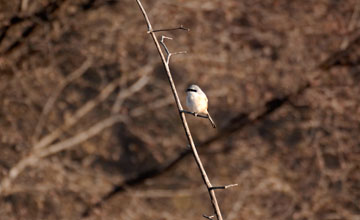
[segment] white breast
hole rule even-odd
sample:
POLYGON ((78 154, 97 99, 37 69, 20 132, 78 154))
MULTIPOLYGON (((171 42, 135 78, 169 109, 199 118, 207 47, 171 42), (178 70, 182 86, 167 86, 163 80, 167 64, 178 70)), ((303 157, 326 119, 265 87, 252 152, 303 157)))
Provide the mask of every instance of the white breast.
POLYGON ((190 111, 197 113, 207 113, 208 101, 206 95, 197 93, 195 92, 187 92, 186 104, 190 111))

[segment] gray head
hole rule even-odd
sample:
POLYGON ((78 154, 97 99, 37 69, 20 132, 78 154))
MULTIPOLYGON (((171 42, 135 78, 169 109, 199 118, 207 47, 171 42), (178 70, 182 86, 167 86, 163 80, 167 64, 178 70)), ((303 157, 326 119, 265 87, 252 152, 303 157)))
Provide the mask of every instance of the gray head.
POLYGON ((199 86, 198 86, 194 84, 190 85, 187 89, 186 92, 193 92, 197 93, 198 92, 202 92, 202 91, 199 86))

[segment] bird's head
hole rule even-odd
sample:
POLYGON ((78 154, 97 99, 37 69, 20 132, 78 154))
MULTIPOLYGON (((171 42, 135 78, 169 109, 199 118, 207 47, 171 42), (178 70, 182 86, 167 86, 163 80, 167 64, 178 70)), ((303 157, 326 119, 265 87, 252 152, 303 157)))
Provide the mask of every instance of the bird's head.
POLYGON ((195 92, 195 93, 199 91, 201 91, 200 87, 194 84, 190 85, 187 89, 186 92, 195 92))

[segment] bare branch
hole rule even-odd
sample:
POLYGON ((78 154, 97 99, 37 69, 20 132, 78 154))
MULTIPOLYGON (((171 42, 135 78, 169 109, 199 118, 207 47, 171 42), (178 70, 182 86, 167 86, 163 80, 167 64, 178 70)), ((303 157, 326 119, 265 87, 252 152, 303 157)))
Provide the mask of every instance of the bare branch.
POLYGON ((106 86, 96 98, 87 102, 79 109, 75 112, 75 114, 65 120, 65 123, 60 127, 56 129, 52 132, 44 137, 38 142, 34 144, 34 149, 38 149, 46 147, 59 137, 63 132, 65 130, 71 127, 77 123, 80 119, 88 113, 100 103, 106 99, 117 87, 120 79, 118 78, 106 86))
POLYGON ((172 40, 172 38, 164 36, 162 36, 161 39, 160 44, 161 42, 161 44, 164 48, 167 55, 166 64, 168 65, 169 63, 169 59, 170 61, 171 54, 168 49, 165 43, 164 42, 165 38, 166 39, 172 40))
POLYGON ((170 31, 179 30, 183 30, 190 31, 190 29, 188 28, 184 28, 183 25, 180 25, 180 27, 172 28, 159 29, 150 31, 148 31, 148 33, 153 32, 161 32, 170 31))
POLYGON ((55 144, 51 145, 45 149, 41 150, 35 151, 35 154, 40 158, 42 158, 56 153, 70 148, 94 136, 99 133, 104 129, 111 126, 116 123, 121 121, 125 121, 126 117, 122 115, 113 115, 103 120, 90 127, 90 128, 70 138, 55 144))
POLYGON ((180 52, 175 52, 171 53, 172 55, 185 54, 188 52, 186 51, 178 51, 180 52))
POLYGON ((118 122, 123 121, 127 118, 121 115, 113 115, 97 123, 88 129, 72 137, 53 145, 49 146, 48 148, 35 150, 29 156, 22 159, 14 166, 10 170, 8 176, 3 178, 0 183, 0 195, 5 195, 10 187, 12 182, 25 168, 33 165, 37 163, 40 159, 59 152, 68 149, 77 145, 100 133, 103 130, 108 127, 109 127, 118 122))
POLYGON ((165 39, 173 40, 173 38, 169 37, 163 35, 161 39, 160 43, 164 48, 167 55, 166 62, 167 65, 169 65, 170 59, 172 55, 185 54, 187 53, 187 51, 183 51, 171 53, 167 47, 165 43, 165 39))
POLYGON ((112 111, 113 114, 118 113, 124 100, 133 94, 140 90, 149 82, 150 78, 148 75, 144 75, 139 79, 132 85, 128 88, 120 91, 115 102, 113 106, 112 111))
POLYGON ((169 51, 164 42, 164 39, 169 39, 168 37, 162 36, 161 42, 159 42, 155 34, 156 33, 152 31, 152 27, 146 12, 140 0, 136 0, 137 3, 144 17, 148 27, 148 32, 151 36, 155 44, 164 66, 171 88, 180 116, 184 129, 186 135, 189 143, 196 163, 199 169, 203 179, 204 183, 207 187, 212 205, 218 220, 223 220, 219 206, 216 197, 214 190, 209 190, 212 186, 204 168, 196 148, 184 113, 183 110, 174 82, 172 76, 169 65, 169 61, 171 56, 169 51), (165 50, 167 54, 166 58, 161 48, 160 44, 166 49, 165 50))
MULTIPOLYGON (((11 168, 8 175, 1 180, 0 185, 0 195, 9 193, 9 188, 11 188, 11 183, 26 167, 35 165, 40 159, 56 153, 70 148, 79 144, 96 135, 106 128, 109 127, 118 122, 127 120, 127 117, 113 113, 110 117, 99 122, 89 128, 70 138, 51 145, 51 144, 62 135, 64 131, 70 128, 79 122, 79 120, 92 110, 99 104, 105 100, 118 86, 120 81, 120 77, 103 88, 99 95, 85 104, 75 112, 75 114, 65 120, 64 124, 60 126, 52 132, 33 145, 32 151, 26 157, 21 159, 16 165, 11 168)), ((149 78, 148 73, 151 71, 146 71, 144 75, 129 87, 121 92, 119 100, 122 100, 130 96, 141 89, 149 82, 149 78)), ((83 73, 80 73, 87 68, 84 67, 91 64, 89 62, 86 66, 85 63, 79 70, 74 72, 68 79, 69 82, 83 73)), ((60 86, 54 94, 60 93, 63 88, 60 86)), ((52 103, 56 100, 51 101, 52 103)))
MULTIPOLYGON (((34 142, 37 142, 42 130, 45 120, 46 120, 49 113, 52 109, 53 108, 56 101, 65 87, 71 82, 83 75, 88 69, 91 65, 93 60, 89 59, 88 59, 77 69, 67 76, 65 80, 61 82, 49 98, 44 106, 38 122, 35 128, 34 137, 34 142)), ((28 1, 24 1, 22 2, 26 2, 28 1)))
POLYGON ((183 113, 190 114, 196 117, 206 118, 210 118, 206 115, 197 114, 197 113, 184 110, 180 111, 183 113))
POLYGON ((231 185, 219 186, 215 186, 208 189, 210 190, 225 189, 232 187, 238 186, 238 184, 229 184, 231 185))
POLYGON ((215 216, 214 215, 210 216, 205 215, 203 214, 202 216, 207 219, 212 220, 215 216))

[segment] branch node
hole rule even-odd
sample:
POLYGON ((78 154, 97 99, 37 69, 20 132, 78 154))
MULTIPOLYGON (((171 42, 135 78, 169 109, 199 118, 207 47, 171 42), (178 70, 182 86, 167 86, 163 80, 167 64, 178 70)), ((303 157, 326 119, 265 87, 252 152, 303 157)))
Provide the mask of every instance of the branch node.
POLYGON ((161 43, 161 44, 164 48, 167 55, 166 60, 166 64, 169 65, 170 58, 172 54, 170 53, 165 43, 164 44, 164 39, 167 39, 172 40, 173 38, 162 35, 160 43, 161 43))
POLYGON ((210 187, 209 190, 225 189, 232 187, 238 186, 238 184, 230 184, 228 185, 222 186, 218 186, 210 187))

